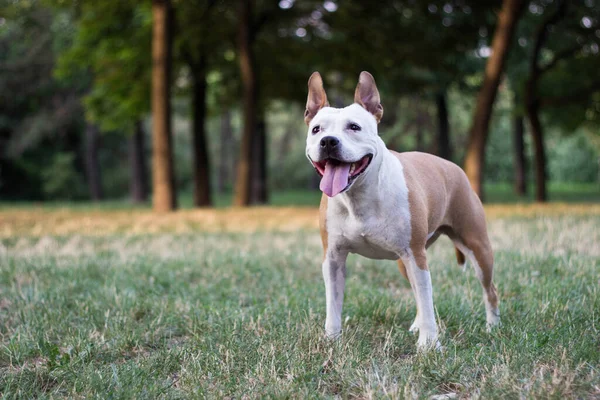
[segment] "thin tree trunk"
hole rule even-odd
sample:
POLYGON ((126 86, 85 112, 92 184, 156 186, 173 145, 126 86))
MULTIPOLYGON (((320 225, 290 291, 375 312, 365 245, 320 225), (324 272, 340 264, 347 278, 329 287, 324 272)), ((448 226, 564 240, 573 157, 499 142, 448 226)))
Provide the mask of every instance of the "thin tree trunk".
POLYGON ((438 152, 439 156, 450 161, 452 157, 452 151, 449 134, 449 121, 447 104, 445 91, 441 91, 436 96, 436 101, 438 121, 438 152))
POLYGON ((230 160, 235 158, 234 155, 233 137, 231 123, 231 113, 229 110, 225 110, 221 115, 220 120, 220 150, 218 175, 217 190, 221 193, 225 192, 225 188, 229 186, 231 182, 231 165, 230 160))
POLYGON ((264 114, 261 113, 261 117, 258 120, 255 134, 254 143, 252 174, 253 172, 252 185, 251 202, 254 204, 266 204, 268 201, 267 178, 267 151, 266 128, 266 124, 264 118, 264 114))
POLYGON ((492 52, 486 64, 484 80, 478 95, 473 121, 469 136, 467 151, 464 164, 464 168, 473 189, 482 199, 484 198, 483 187, 483 178, 485 162, 485 149, 493 106, 513 35, 518 21, 522 13, 525 4, 524 0, 504 0, 497 19, 497 25, 492 42, 492 52))
POLYGON ((100 166, 98 157, 99 141, 99 129, 94 125, 87 122, 85 132, 85 156, 86 174, 90 197, 94 201, 102 200, 104 196, 103 192, 100 166))
POLYGON ((535 153, 535 164, 536 186, 535 198, 537 202, 547 202, 546 177, 546 158, 543 137, 543 129, 539 117, 539 104, 534 103, 526 108, 530 124, 535 153))
POLYGON ((251 181, 253 176, 252 169, 253 145, 257 121, 257 104, 258 94, 256 69, 252 46, 253 39, 252 24, 252 14, 253 0, 241 0, 240 5, 240 12, 238 38, 238 51, 243 88, 243 127, 237 171, 234 200, 233 202, 235 206, 248 206, 251 202, 251 181))
POLYGON ((208 207, 212 205, 211 196, 210 171, 210 167, 205 130, 206 102, 206 70, 205 61, 203 57, 197 65, 191 66, 192 72, 192 112, 193 164, 193 174, 194 188, 193 199, 195 207, 208 207))
POLYGON ((153 28, 152 53, 153 57, 152 76, 152 125, 153 147, 153 209, 158 212, 164 212, 176 209, 177 203, 173 161, 171 122, 170 82, 171 75, 172 29, 171 23, 172 14, 169 0, 152 0, 153 28))
POLYGON ((513 134, 514 156, 514 187, 515 193, 519 196, 525 196, 527 191, 526 184, 526 163, 524 143, 524 129, 523 116, 518 115, 513 118, 513 134))
POLYGON ((540 104, 540 100, 537 93, 537 86, 541 71, 538 61, 541 51, 547 38, 549 27, 555 24, 565 17, 568 2, 564 0, 558 2, 556 11, 545 19, 539 27, 536 34, 533 49, 531 56, 529 76, 525 88, 525 100, 527 115, 530 125, 534 145, 535 155, 536 187, 535 197, 537 202, 543 202, 547 201, 546 181, 546 160, 543 137, 544 135, 542 124, 539 118, 540 104))
POLYGON ((415 97, 414 102, 416 114, 415 121, 415 142, 416 151, 423 152, 425 147, 424 142, 424 124, 427 117, 423 115, 425 111, 422 104, 420 97, 415 97))
POLYGON ((135 124, 135 129, 134 134, 129 137, 129 160, 131 176, 130 177, 130 193, 133 203, 143 203, 147 201, 148 195, 148 180, 145 152, 145 133, 144 133, 142 121, 137 121, 135 124))

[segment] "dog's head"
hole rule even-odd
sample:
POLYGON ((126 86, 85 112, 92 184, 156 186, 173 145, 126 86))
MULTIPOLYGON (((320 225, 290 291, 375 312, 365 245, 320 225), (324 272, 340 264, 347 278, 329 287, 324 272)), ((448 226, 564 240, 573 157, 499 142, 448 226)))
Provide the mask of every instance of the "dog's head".
POLYGON ((320 188, 327 196, 332 197, 347 190, 367 172, 372 161, 381 150, 381 141, 378 135, 377 126, 383 114, 383 108, 380 103, 380 97, 374 79, 371 74, 363 71, 360 75, 354 98, 355 103, 342 109, 329 107, 321 76, 318 72, 314 72, 309 79, 308 86, 309 90, 305 114, 305 121, 308 127, 306 154, 321 178, 320 188))

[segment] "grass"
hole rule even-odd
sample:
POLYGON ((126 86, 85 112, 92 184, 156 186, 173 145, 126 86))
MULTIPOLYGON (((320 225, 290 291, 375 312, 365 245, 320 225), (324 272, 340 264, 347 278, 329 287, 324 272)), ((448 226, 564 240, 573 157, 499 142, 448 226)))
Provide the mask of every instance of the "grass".
POLYGON ((462 398, 600 398, 600 205, 562 206, 488 206, 489 229, 496 256, 496 284, 500 295, 503 326, 490 334, 486 332, 481 290, 472 270, 464 273, 456 266, 451 244, 442 238, 429 251, 435 301, 445 352, 416 353, 416 338, 407 331, 416 311, 411 291, 393 262, 374 261, 355 256, 349 258, 343 338, 335 344, 322 339, 324 319, 324 293, 320 269, 321 254, 315 209, 300 208, 200 211, 183 211, 173 215, 156 216, 146 211, 93 211, 12 209, 0 211, 0 394, 7 398, 55 397, 104 398, 227 398, 371 398, 422 398, 453 393, 462 398))

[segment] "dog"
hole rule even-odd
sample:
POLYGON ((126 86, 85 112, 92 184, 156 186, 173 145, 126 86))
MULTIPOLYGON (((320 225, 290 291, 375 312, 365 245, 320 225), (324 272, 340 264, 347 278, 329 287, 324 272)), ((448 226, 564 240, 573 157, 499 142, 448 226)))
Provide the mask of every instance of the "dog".
POLYGON ((397 260, 400 271, 410 284, 416 301, 417 313, 409 331, 418 334, 417 349, 440 348, 432 295, 432 285, 426 250, 443 233, 454 242, 458 263, 464 267, 466 259, 472 264, 483 288, 488 330, 500 322, 496 289, 493 283, 493 254, 487 232, 483 205, 471 188, 464 170, 451 162, 429 154, 417 152, 398 153, 388 149, 378 134, 378 125, 384 113, 373 75, 365 71, 360 74, 354 97, 354 103, 344 108, 334 108, 329 106, 320 73, 314 71, 308 82, 308 95, 304 119, 308 127, 306 155, 321 178, 320 229, 324 253, 322 267, 326 296, 325 337, 338 338, 342 331, 342 310, 346 273, 346 259, 350 252, 374 259, 397 260))

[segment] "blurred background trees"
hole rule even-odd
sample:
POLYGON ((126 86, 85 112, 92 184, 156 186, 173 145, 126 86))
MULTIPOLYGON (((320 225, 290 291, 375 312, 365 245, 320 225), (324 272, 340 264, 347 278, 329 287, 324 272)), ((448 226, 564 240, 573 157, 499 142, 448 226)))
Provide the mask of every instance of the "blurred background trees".
POLYGON ((528 183, 535 183, 535 198, 540 202, 548 199, 547 182, 597 182, 600 151, 599 119, 600 107, 600 4, 594 0, 415 1, 403 0, 362 1, 304 0, 108 0, 0 0, 0 200, 120 199, 128 195, 136 204, 151 201, 158 212, 175 209, 181 196, 183 203, 206 208, 225 196, 238 206, 269 203, 271 191, 316 189, 319 182, 304 156, 305 128, 302 117, 308 76, 316 69, 322 72, 332 106, 349 105, 359 72, 368 69, 377 80, 386 112, 379 133, 388 146, 400 151, 418 150, 437 154, 464 166, 476 191, 483 196, 484 183, 507 182, 520 197, 526 194, 528 183))

